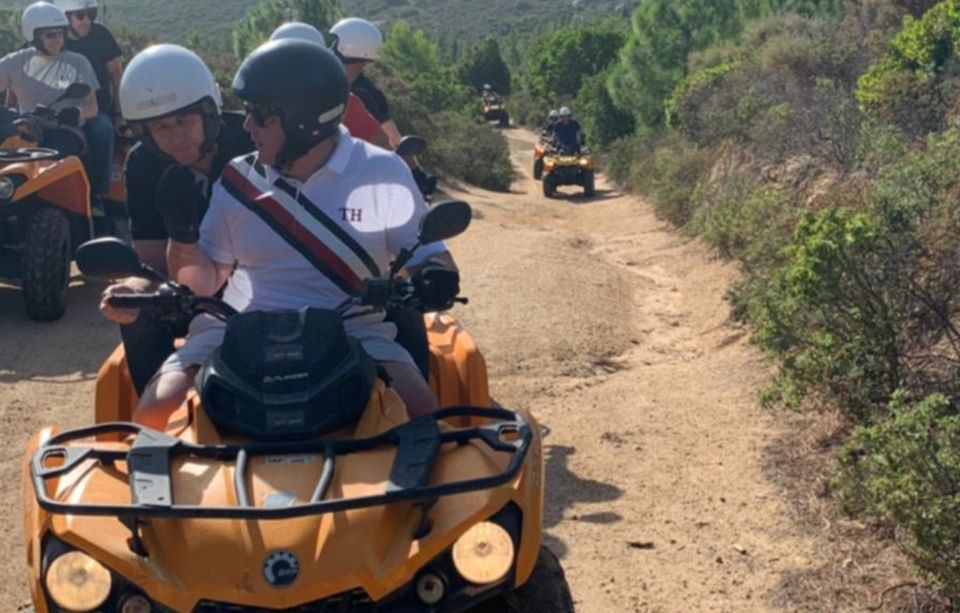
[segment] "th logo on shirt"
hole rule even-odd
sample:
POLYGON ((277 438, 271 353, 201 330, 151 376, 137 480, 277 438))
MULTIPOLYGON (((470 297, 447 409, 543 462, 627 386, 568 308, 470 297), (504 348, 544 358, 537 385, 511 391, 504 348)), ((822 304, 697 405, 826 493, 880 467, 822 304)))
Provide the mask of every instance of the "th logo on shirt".
POLYGON ((354 223, 362 223, 363 219, 363 210, 358 208, 340 208, 339 210, 341 214, 342 221, 354 223))

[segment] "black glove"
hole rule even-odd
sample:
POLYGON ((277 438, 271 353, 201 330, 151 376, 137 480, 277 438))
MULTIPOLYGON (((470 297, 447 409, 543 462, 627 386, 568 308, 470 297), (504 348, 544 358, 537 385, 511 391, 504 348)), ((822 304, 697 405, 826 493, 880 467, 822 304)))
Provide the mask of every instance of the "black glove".
POLYGON ((439 265, 427 265, 414 275, 412 280, 417 294, 421 301, 421 309, 425 312, 443 311, 451 308, 460 290, 459 283, 459 273, 455 270, 439 265))
POLYGON ((419 166, 412 170, 412 173, 414 178, 422 195, 426 197, 433 195, 436 191, 438 182, 436 177, 428 174, 419 166))
POLYGON ((164 221, 169 238, 180 243, 192 244, 198 242, 200 221, 207 206, 207 179, 184 166, 175 163, 165 170, 160 179, 155 192, 156 205, 164 221))

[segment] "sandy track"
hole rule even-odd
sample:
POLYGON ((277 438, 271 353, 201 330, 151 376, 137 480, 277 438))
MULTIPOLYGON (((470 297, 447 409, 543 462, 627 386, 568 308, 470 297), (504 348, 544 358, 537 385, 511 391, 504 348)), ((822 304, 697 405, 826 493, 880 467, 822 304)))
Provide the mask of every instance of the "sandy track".
MULTIPOLYGON (((477 222, 451 246, 464 272, 464 291, 472 303, 459 311, 488 357, 494 394, 503 405, 531 408, 547 428, 547 544, 561 555, 580 611, 587 613, 635 611, 773 611, 767 597, 783 574, 810 566, 815 545, 791 520, 773 485, 763 476, 764 449, 780 433, 774 420, 756 407, 756 391, 766 375, 764 363, 747 341, 747 331, 731 323, 723 296, 737 273, 696 242, 678 235, 635 198, 619 195, 600 180, 597 198, 545 200, 529 175, 533 135, 518 129, 508 132, 515 161, 523 173, 509 195, 471 189, 451 191, 475 205, 477 222)), ((0 546, 8 553, 1 568, 9 579, 0 590, 0 611, 12 611, 27 600, 20 528, 20 460, 25 441, 41 424, 81 425, 92 418, 92 377, 117 340, 116 332, 94 310, 100 288, 80 285, 74 292, 67 318, 53 325, 32 324, 22 317, 17 290, 0 286, 0 422, 6 441, 0 460, 3 489, 0 546)))

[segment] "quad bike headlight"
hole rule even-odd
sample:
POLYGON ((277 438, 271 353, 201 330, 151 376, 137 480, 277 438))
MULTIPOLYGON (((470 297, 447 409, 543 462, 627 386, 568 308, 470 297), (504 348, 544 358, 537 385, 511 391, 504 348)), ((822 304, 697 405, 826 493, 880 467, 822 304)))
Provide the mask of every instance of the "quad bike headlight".
POLYGON ((49 596, 59 607, 68 611, 82 613, 97 610, 108 600, 112 586, 112 578, 110 572, 101 564, 86 554, 76 551, 71 551, 60 556, 51 563, 46 574, 45 582, 49 596))
POLYGON ((467 581, 476 585, 487 585, 499 582, 506 577, 513 565, 515 553, 513 541, 506 529, 492 522, 481 522, 468 530, 455 544, 452 551, 452 559, 457 572, 467 581))
POLYGON ((15 195, 17 186, 13 179, 8 176, 0 176, 0 202, 5 202, 11 200, 15 195))

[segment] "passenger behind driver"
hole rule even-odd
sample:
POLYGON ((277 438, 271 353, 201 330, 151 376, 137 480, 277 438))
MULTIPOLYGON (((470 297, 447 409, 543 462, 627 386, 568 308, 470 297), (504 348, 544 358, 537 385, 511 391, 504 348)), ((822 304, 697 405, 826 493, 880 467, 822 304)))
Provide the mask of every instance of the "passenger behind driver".
MULTIPOLYGON (((164 202, 161 212, 172 237, 167 259, 173 276, 199 295, 212 295, 226 283, 223 299, 241 312, 334 308, 361 290, 363 279, 382 274, 402 250, 417 243, 418 226, 427 209, 404 163, 391 153, 353 138, 339 125, 348 101, 348 81, 342 65, 327 49, 304 41, 278 40, 257 49, 243 62, 234 81, 235 94, 248 106, 246 124, 258 153, 232 160, 215 188, 208 213, 199 222, 203 200, 184 197, 164 202)), ((183 402, 193 382, 192 372, 222 344, 225 325, 203 315, 193 320, 186 345, 169 357, 144 394, 133 419, 154 428, 164 428, 170 416, 183 402)), ((346 329, 382 367, 414 417, 436 409, 436 399, 407 352, 394 341, 395 329, 377 312, 344 319, 346 329)), ((425 290, 427 306, 446 309, 458 292, 458 273, 444 245, 434 244, 420 248, 407 269, 425 290)))
POLYGON ((66 13, 70 25, 66 42, 67 49, 82 55, 90 61, 100 85, 97 97, 99 114, 85 123, 84 129, 88 142, 89 167, 97 171, 90 173, 91 190, 96 200, 101 200, 109 192, 111 171, 115 148, 116 127, 120 116, 119 89, 123 69, 121 60, 122 50, 110 30, 98 22, 98 0, 55 0, 54 4, 66 13))
MULTIPOLYGON (((128 207, 133 245, 141 260, 166 277, 166 253, 170 234, 160 211, 163 204, 195 189, 201 194, 201 220, 209 199, 210 189, 230 160, 253 150, 254 145, 243 126, 243 114, 223 112, 220 90, 212 73, 199 56, 185 48, 174 45, 155 45, 144 50, 132 60, 120 84, 120 103, 125 120, 139 140, 129 155, 126 168, 128 207)), ((175 339, 186 335, 187 321, 169 321, 154 309, 120 310, 110 307, 106 299, 115 294, 152 290, 149 282, 135 277, 106 289, 100 308, 106 317, 119 324, 131 376, 137 393, 141 395, 149 381, 173 351, 175 339)))
MULTIPOLYGON (((89 86, 91 91, 80 103, 82 119, 90 119, 96 117, 99 111, 96 94, 100 86, 90 62, 82 55, 65 50, 68 21, 66 15, 53 4, 38 2, 27 7, 22 14, 21 25, 22 35, 29 45, 25 48, 11 53, 0 59, 0 88, 7 91, 7 107, 18 107, 20 113, 31 113, 39 105, 48 106, 60 99, 71 85, 77 83, 89 86)), ((46 131, 43 145, 69 153, 79 153, 75 139, 71 136, 55 131, 46 131)), ((88 174, 95 174, 97 169, 88 167, 88 174)), ((6 121, 12 119, 12 114, 7 113, 6 121)))

